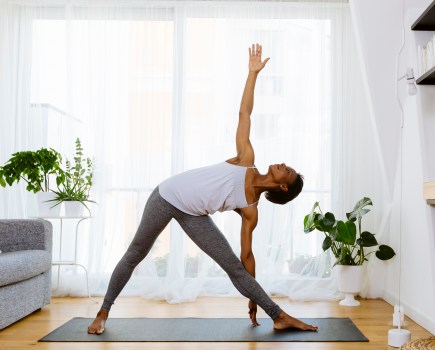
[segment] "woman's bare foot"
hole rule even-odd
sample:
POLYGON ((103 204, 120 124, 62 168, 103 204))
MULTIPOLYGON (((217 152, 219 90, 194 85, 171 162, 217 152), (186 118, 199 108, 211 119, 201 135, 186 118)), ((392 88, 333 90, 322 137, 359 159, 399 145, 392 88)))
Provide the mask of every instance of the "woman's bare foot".
POLYGON ((103 333, 105 328, 104 328, 106 321, 108 317, 108 311, 104 309, 100 309, 95 319, 88 327, 88 333, 91 334, 95 334, 99 335, 103 333))
POLYGON ((290 316, 284 312, 281 312, 279 316, 274 320, 274 329, 282 330, 283 329, 295 328, 297 329, 311 331, 317 331, 318 327, 309 325, 297 319, 290 316))

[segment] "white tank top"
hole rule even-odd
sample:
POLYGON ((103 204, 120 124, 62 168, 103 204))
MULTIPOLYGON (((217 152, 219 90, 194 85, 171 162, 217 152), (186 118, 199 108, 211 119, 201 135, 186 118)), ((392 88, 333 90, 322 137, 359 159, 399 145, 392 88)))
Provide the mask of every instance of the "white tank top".
POLYGON ((257 203, 248 204, 245 195, 245 177, 247 169, 256 167, 237 166, 226 162, 187 171, 171 177, 164 181, 159 185, 159 191, 161 196, 171 204, 180 210, 188 214, 196 216, 212 214, 218 211, 222 212, 232 210, 238 208, 243 208, 257 203))

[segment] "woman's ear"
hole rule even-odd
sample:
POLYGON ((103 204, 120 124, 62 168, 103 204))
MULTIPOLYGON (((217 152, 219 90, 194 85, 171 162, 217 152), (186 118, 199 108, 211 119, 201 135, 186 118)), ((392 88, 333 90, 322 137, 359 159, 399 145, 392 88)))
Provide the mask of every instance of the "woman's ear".
POLYGON ((281 191, 287 192, 288 190, 288 189, 287 185, 283 184, 281 185, 280 186, 281 191))

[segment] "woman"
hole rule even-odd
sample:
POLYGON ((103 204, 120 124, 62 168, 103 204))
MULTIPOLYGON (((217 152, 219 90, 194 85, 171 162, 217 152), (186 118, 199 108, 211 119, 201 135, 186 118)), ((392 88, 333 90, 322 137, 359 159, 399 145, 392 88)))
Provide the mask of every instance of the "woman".
POLYGON ((113 272, 103 304, 95 319, 88 327, 88 334, 102 334, 112 304, 130 278, 135 267, 145 258, 158 236, 172 219, 176 220, 193 241, 222 267, 240 293, 250 299, 248 304, 250 318, 254 327, 259 325, 256 318, 257 304, 274 320, 274 329, 294 328, 315 331, 317 327, 306 324, 288 315, 275 304, 255 280, 255 260, 252 251, 252 234, 257 222, 258 215, 257 204, 262 193, 266 192, 265 196, 270 202, 283 204, 293 199, 302 191, 303 179, 295 170, 284 164, 271 165, 265 175, 260 174, 254 165, 254 151, 249 139, 250 131, 250 116, 253 110, 254 90, 257 76, 269 59, 261 60, 262 47, 257 44, 249 48, 249 73, 244 90, 241 103, 236 138, 237 156, 218 164, 185 172, 167 179, 155 189, 148 200, 137 232, 127 251, 113 272), (226 239, 208 215, 218 211, 234 210, 242 217, 241 236, 241 261, 237 258, 226 239))

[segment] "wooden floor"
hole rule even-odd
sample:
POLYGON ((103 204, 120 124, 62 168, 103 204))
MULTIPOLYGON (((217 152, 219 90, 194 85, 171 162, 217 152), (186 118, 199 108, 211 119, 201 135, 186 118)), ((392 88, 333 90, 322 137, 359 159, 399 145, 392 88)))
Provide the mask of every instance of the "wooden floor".
MULTIPOLYGON (((286 299, 275 299, 284 310, 296 317, 350 317, 360 330, 369 338, 370 342, 366 343, 39 343, 37 340, 74 317, 94 317, 101 304, 96 304, 86 298, 53 298, 51 304, 18 322, 0 331, 0 349, 16 350, 20 349, 60 349, 64 350, 129 349, 242 349, 248 350, 273 349, 279 350, 283 349, 350 350, 383 350, 390 349, 387 344, 387 334, 392 316, 392 306, 381 300, 361 300, 361 307, 340 307, 337 302, 321 302, 299 303, 291 302, 286 299)), ((150 301, 139 298, 119 298, 111 311, 110 317, 247 317, 247 301, 242 298, 208 298, 201 298, 194 302, 172 305, 159 301, 150 301)), ((412 332, 412 340, 432 335, 411 320, 407 319, 410 324, 407 328, 412 332)), ((258 317, 267 317, 265 313, 261 310, 258 317)), ((96 298, 100 303, 102 298, 96 298)))

